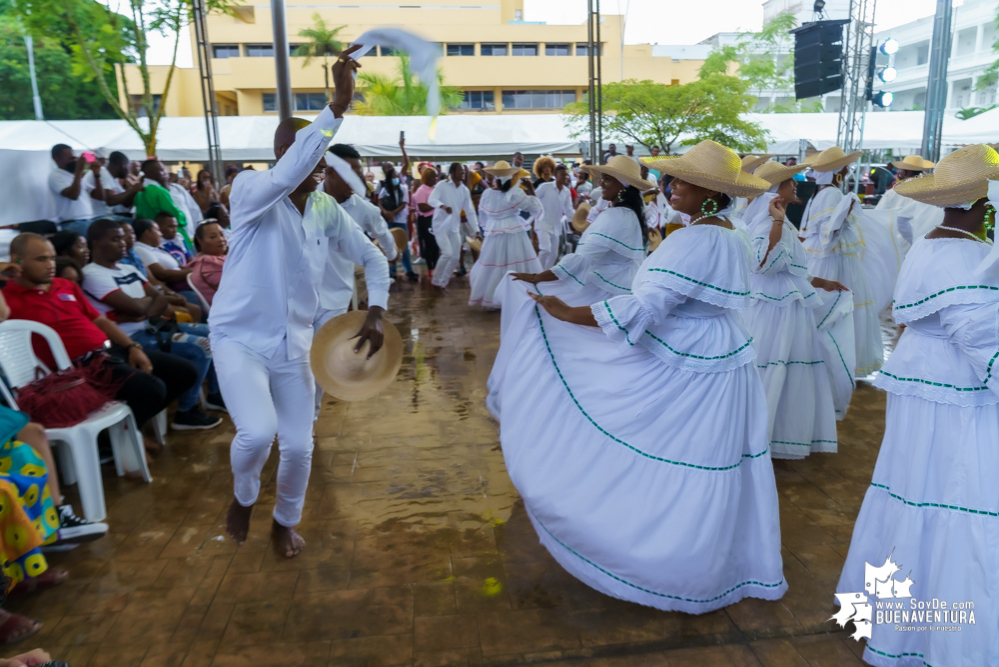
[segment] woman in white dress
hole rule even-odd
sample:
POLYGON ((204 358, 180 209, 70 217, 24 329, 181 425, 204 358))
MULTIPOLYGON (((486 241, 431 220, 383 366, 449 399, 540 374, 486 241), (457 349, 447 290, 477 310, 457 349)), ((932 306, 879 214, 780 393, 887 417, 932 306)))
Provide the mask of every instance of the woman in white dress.
MULTIPOLYGON (((692 225, 673 233, 642 265, 629 293, 587 306, 573 307, 554 296, 536 296, 537 308, 522 310, 502 341, 492 374, 504 376, 489 398, 489 407, 499 419, 506 466, 543 544, 565 569, 588 585, 611 596, 662 609, 702 614, 747 598, 778 599, 784 594, 776 486, 767 443, 767 407, 750 340, 737 311, 748 304, 750 255, 748 238, 726 219, 732 197, 761 195, 769 184, 741 171, 737 154, 707 140, 680 157, 655 161, 653 168, 673 176, 673 206, 693 216, 692 225)), ((622 181, 624 173, 607 166, 602 172, 622 181)))
POLYGON ((874 384, 888 392, 885 433, 871 482, 856 522, 848 555, 837 589, 837 599, 845 605, 838 619, 844 624, 859 601, 873 609, 898 603, 907 611, 934 599, 945 601, 943 621, 913 619, 911 626, 929 626, 929 630, 905 631, 910 623, 878 622, 877 616, 857 626, 869 637, 863 657, 869 664, 897 667, 975 667, 999 665, 999 492, 996 478, 999 460, 999 252, 987 243, 986 228, 993 226, 999 192, 999 154, 989 146, 975 144, 951 153, 938 163, 935 174, 897 184, 897 194, 945 209, 943 223, 914 243, 903 264, 894 295, 893 317, 907 327, 874 384), (963 619, 953 609, 972 610, 976 620, 963 619))
MULTIPOLYGON (((886 191, 876 206, 876 210, 890 209, 895 211, 897 224, 898 241, 903 253, 907 252, 915 240, 922 237, 943 221, 943 212, 941 208, 921 203, 909 198, 901 196, 892 188, 886 191)), ((923 160, 919 155, 909 155, 902 160, 889 163, 897 169, 896 184, 912 178, 920 177, 925 172, 934 168, 934 162, 923 160)))
POLYGON ((826 293, 846 289, 842 284, 818 278, 808 279, 804 248, 797 236, 797 230, 783 217, 786 204, 796 200, 794 174, 806 169, 806 165, 784 166, 777 162, 768 162, 755 170, 754 175, 772 184, 768 192, 748 202, 744 211, 753 250, 752 272, 750 276, 751 304, 743 313, 744 321, 752 336, 757 358, 755 362, 767 394, 771 457, 801 459, 813 452, 835 452, 837 448, 836 414, 825 348, 813 311, 825 301, 817 288, 826 293))
POLYGON ((491 168, 485 169, 486 173, 494 177, 499 187, 487 187, 479 200, 479 221, 482 226, 484 235, 481 252, 470 273, 471 292, 469 305, 482 306, 487 309, 498 309, 502 305, 495 298, 495 291, 508 272, 539 272, 542 268, 528 233, 535 219, 541 215, 543 207, 535 196, 529 182, 525 178, 524 185, 530 189, 529 194, 516 185, 530 173, 518 167, 512 167, 505 161, 499 161, 491 168), (526 219, 520 215, 522 211, 530 215, 526 219))
POLYGON ((862 214, 859 201, 854 194, 844 195, 838 188, 850 165, 862 155, 860 151, 848 155, 838 147, 833 147, 814 156, 805 162, 816 174, 817 191, 805 207, 800 231, 807 254, 807 267, 811 275, 842 283, 852 292, 854 303, 854 318, 856 359, 855 378, 866 377, 880 368, 884 358, 876 297, 863 263, 864 242, 860 231, 858 217, 862 214))

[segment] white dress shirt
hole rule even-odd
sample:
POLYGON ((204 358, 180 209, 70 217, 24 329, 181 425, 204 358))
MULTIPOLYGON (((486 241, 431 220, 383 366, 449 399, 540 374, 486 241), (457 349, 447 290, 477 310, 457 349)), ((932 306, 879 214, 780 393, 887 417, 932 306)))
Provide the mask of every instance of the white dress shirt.
POLYGON ((159 264, 163 269, 170 270, 179 270, 181 266, 174 256, 167 251, 158 247, 154 247, 139 241, 135 241, 133 248, 143 263, 147 270, 153 264, 159 264))
POLYGON ((48 180, 48 185, 54 196, 56 207, 57 222, 90 219, 95 216, 94 207, 94 201, 90 194, 95 187, 92 179, 88 182, 85 176, 81 178, 81 184, 80 193, 75 201, 62 195, 62 191, 71 186, 75 179, 74 173, 57 168, 50 173, 48 180))
POLYGON ((434 234, 456 232, 461 228, 461 213, 464 209, 469 224, 477 229, 479 225, 475 208, 472 202, 470 192, 464 184, 455 185, 452 180, 441 181, 435 186, 428 200, 428 204, 435 209, 432 222, 432 229, 434 234), (449 215, 441 206, 450 207, 452 211, 449 215))
POLYGON ((331 240, 328 250, 320 294, 320 307, 325 310, 346 312, 352 298, 355 280, 354 269, 357 264, 364 267, 369 306, 379 306, 387 309, 388 293, 390 283, 386 256, 371 243, 365 232, 374 235, 382 246, 390 251, 393 259, 397 254, 394 238, 389 231, 379 209, 355 193, 339 207, 353 220, 355 230, 351 232, 351 246, 345 250, 331 240))
POLYGON ((571 220, 574 213, 570 190, 567 185, 560 190, 554 181, 540 185, 536 190, 536 196, 545 209, 539 219, 548 231, 562 231, 561 222, 563 218, 571 220))
POLYGON ((189 191, 183 186, 178 183, 169 183, 168 191, 174 204, 185 213, 187 220, 186 230, 189 237, 193 239, 197 225, 204 217, 199 206, 189 191))
MULTIPOLYGON (((109 194, 119 194, 125 191, 115 177, 111 175, 105 167, 102 167, 99 172, 99 177, 106 198, 109 194)), ((118 214, 124 212, 129 212, 128 208, 117 205, 113 207, 108 206, 104 201, 93 200, 92 205, 95 217, 118 214)), ((91 190, 95 188, 94 176, 91 170, 83 177, 83 183, 91 190)))
POLYGON ((327 106, 312 123, 297 132, 295 142, 271 171, 242 171, 234 180, 230 196, 232 234, 229 240, 229 250, 219 288, 214 298, 209 321, 213 332, 235 340, 246 347, 270 358, 286 337, 288 360, 306 355, 311 346, 314 319, 319 307, 318 287, 322 280, 330 238, 340 247, 356 236, 351 233, 357 226, 336 202, 325 193, 315 192, 308 198, 303 216, 288 197, 312 172, 327 149, 342 122, 327 106))

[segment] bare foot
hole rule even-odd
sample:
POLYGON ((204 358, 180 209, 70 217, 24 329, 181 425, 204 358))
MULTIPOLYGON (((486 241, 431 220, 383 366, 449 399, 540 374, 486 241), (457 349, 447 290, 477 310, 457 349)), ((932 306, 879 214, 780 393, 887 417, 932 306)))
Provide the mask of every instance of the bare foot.
POLYGON ((242 545, 246 540, 248 533, 250 517, 253 509, 253 505, 246 507, 242 506, 236 499, 234 499, 227 513, 226 522, 226 531, 230 536, 238 545, 242 545))
POLYGON ((304 549, 306 542, 293 528, 284 526, 274 521, 272 525, 272 539, 276 551, 289 559, 299 554, 304 549))

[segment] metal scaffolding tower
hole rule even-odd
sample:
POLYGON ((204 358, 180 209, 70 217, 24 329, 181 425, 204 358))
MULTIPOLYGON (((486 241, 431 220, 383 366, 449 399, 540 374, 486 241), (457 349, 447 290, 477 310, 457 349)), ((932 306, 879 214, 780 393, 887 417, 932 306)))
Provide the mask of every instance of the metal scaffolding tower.
POLYGON ((595 165, 600 163, 603 148, 602 95, 602 83, 601 62, 602 54, 600 30, 600 0, 587 0, 588 12, 588 92, 590 134, 589 151, 590 158, 595 165))
MULTIPOLYGON (((868 103, 866 92, 870 60, 874 43, 874 21, 876 0, 850 0, 850 24, 846 27, 844 39, 842 93, 837 135, 837 143, 847 154, 862 149, 863 142, 864 122, 868 103)), ((855 182, 859 185, 859 161, 852 166, 855 182)))
POLYGON ((936 162, 940 159, 942 127, 948 94, 948 82, 947 75, 953 35, 952 30, 952 0, 937 0, 937 5, 932 34, 928 72, 928 80, 921 155, 927 160, 936 162))
POLYGON ((207 10, 204 0, 193 0, 192 5, 197 48, 198 62, 208 145, 208 159, 214 180, 219 188, 224 184, 223 164, 221 154, 218 123, 218 111, 213 82, 211 66, 212 50, 207 33, 207 10))

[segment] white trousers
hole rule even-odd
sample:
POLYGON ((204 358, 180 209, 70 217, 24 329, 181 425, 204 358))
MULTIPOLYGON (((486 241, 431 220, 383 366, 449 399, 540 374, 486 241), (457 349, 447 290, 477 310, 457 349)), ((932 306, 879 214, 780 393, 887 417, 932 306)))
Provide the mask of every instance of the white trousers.
POLYGON ((557 227, 556 229, 548 230, 539 225, 535 225, 535 230, 538 240, 538 248, 539 246, 538 258, 544 271, 553 267, 557 263, 558 257, 560 236, 557 227))
MULTIPOLYGON (((317 333, 322 326, 335 317, 347 312, 347 308, 333 310, 329 309, 320 309, 318 312, 314 322, 314 329, 317 333)), ((324 390, 317 382, 315 385, 315 409, 314 418, 318 419, 321 408, 324 390)))
POLYGON ((459 230, 434 232, 440 251, 440 255, 434 273, 432 284, 439 287, 446 287, 454 273, 459 263, 463 239, 459 230))
POLYGON ((222 394, 236 429, 230 452, 236 500, 243 506, 250 506, 257 501, 261 484, 260 475, 269 455, 276 434, 278 440, 280 457, 277 472, 277 491, 273 517, 279 524, 290 527, 297 525, 301 520, 313 453, 313 429, 312 408, 315 396, 315 382, 307 354, 293 360, 287 360, 287 340, 283 341, 272 357, 268 358, 221 334, 212 334, 211 341, 215 365, 222 394))

